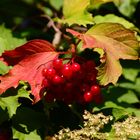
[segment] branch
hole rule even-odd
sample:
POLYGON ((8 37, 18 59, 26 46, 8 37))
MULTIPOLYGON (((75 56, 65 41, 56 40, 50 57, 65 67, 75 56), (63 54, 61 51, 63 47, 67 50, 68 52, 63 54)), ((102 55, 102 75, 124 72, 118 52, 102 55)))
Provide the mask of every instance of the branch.
POLYGON ((52 27, 56 33, 55 32, 54 38, 52 42, 53 45, 56 46, 60 43, 62 33, 59 29, 55 24, 53 20, 47 15, 41 15, 41 17, 47 18, 49 21, 47 25, 48 28, 52 27))

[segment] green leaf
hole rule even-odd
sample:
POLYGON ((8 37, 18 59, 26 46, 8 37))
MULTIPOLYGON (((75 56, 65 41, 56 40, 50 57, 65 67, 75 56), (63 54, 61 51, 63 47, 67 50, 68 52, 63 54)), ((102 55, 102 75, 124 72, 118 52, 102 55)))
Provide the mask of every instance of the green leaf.
POLYGON ((124 109, 113 108, 112 113, 115 118, 115 122, 116 121, 123 118, 128 115, 128 112, 124 111, 126 110, 124 109))
POLYGON ((68 25, 77 24, 81 25, 86 26, 86 24, 93 24, 93 21, 92 14, 91 14, 87 11, 87 7, 90 3, 90 0, 64 0, 63 9, 63 11, 64 19, 60 21, 63 23, 67 23, 68 25))
POLYGON ((104 105, 105 106, 98 106, 94 107, 93 111, 100 111, 104 109, 115 108, 120 109, 124 109, 124 107, 120 106, 115 103, 111 101, 106 101, 104 105))
POLYGON ((119 17, 113 14, 108 14, 104 16, 98 15, 94 17, 94 22, 97 24, 105 22, 118 23, 122 24, 124 27, 130 29, 128 28, 133 28, 136 26, 134 24, 121 17, 119 17))
POLYGON ((10 119, 15 113, 16 115, 16 112, 17 108, 22 104, 18 102, 18 98, 21 97, 22 97, 30 99, 29 94, 24 88, 22 88, 17 92, 19 93, 15 95, 11 94, 10 96, 4 97, 1 96, 0 99, 0 105, 3 110, 7 109, 10 119))
POLYGON ((91 0, 91 2, 90 0, 91 4, 89 8, 92 9, 98 8, 103 4, 111 2, 113 2, 117 4, 118 4, 120 0, 91 0))
POLYGON ((5 120, 6 122, 9 118, 9 115, 6 107, 4 110, 0 107, 0 126, 5 120))
POLYGON ((136 91, 136 93, 137 91, 140 96, 140 78, 136 78, 135 82, 133 83, 127 82, 123 82, 118 84, 120 88, 121 87, 128 89, 128 88, 136 91))
POLYGON ((13 138, 13 139, 24 140, 41 140, 41 137, 37 134, 37 130, 35 130, 31 132, 28 134, 23 133, 19 131, 14 128, 12 128, 13 138))
POLYGON ((118 9, 124 16, 131 17, 134 13, 136 9, 136 7, 138 3, 139 1, 140 3, 140 0, 122 0, 118 3, 116 3, 116 5, 118 8, 118 9))
POLYGON ((133 82, 135 81, 137 76, 140 71, 139 69, 129 68, 130 69, 126 68, 123 68, 123 76, 128 80, 129 80, 133 82))
POLYGON ((44 125, 45 123, 46 125, 46 117, 44 113, 42 112, 37 111, 30 108, 24 107, 23 108, 22 106, 18 108, 15 115, 13 116, 12 120, 14 128, 15 128, 19 131, 25 133, 30 133, 30 132, 35 130, 38 129, 42 128, 44 125))
POLYGON ((124 94, 118 98, 118 102, 125 102, 130 104, 134 103, 138 103, 139 102, 138 98, 132 90, 129 90, 128 93, 124 94))
POLYGON ((134 108, 128 107, 130 108, 126 108, 126 111, 129 113, 133 113, 138 117, 140 117, 140 110, 136 108, 134 108))
POLYGON ((50 4, 57 10, 61 10, 59 9, 61 8, 63 4, 63 0, 49 0, 50 4))
POLYGON ((6 65, 1 61, 0 62, 0 74, 4 75, 9 72, 10 68, 10 67, 6 65))
POLYGON ((6 50, 10 50, 14 49, 19 46, 20 46, 26 42, 26 40, 24 39, 19 39, 15 37, 14 38, 10 29, 7 29, 3 26, 5 25, 0 25, 0 55, 6 50))

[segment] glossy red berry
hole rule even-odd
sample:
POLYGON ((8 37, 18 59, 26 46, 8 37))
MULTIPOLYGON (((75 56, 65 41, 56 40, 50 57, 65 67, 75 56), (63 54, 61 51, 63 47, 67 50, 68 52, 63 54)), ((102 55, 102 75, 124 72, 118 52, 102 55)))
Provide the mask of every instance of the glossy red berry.
POLYGON ((51 68, 47 69, 47 70, 44 74, 44 76, 48 78, 48 79, 52 79, 56 74, 56 73, 55 69, 51 68))
POLYGON ((73 72, 71 67, 72 66, 68 64, 64 64, 62 70, 62 75, 67 78, 71 78, 73 72))
POLYGON ((44 78, 42 81, 42 87, 49 87, 50 84, 49 83, 48 79, 44 78))
POLYGON ((61 69, 63 65, 63 60, 61 59, 57 59, 53 60, 53 67, 57 70, 61 69))
POLYGON ((85 102, 89 103, 89 102, 93 101, 93 96, 92 92, 85 92, 84 94, 84 98, 85 102))
POLYGON ((80 71, 81 67, 80 68, 80 64, 76 63, 73 63, 71 67, 72 67, 72 71, 75 72, 76 72, 80 71))
POLYGON ((60 75, 55 75, 52 80, 52 83, 57 85, 58 84, 62 84, 64 81, 63 77, 59 76, 60 75))
POLYGON ((47 73, 47 70, 49 69, 45 68, 42 70, 42 76, 46 77, 47 73))
POLYGON ((101 89, 100 89, 99 85, 94 85, 92 86, 91 87, 91 92, 95 95, 97 95, 101 93, 101 89))

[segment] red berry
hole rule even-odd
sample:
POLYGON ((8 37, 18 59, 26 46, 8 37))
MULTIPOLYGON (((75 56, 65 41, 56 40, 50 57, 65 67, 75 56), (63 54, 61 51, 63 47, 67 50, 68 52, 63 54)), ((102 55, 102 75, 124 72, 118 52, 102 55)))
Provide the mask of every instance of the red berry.
POLYGON ((59 76, 60 75, 55 75, 52 80, 53 84, 62 84, 64 81, 63 77, 59 76))
POLYGON ((62 75, 67 78, 71 78, 72 76, 72 70, 71 65, 67 64, 64 64, 62 70, 62 75))
POLYGON ((89 103, 89 102, 93 101, 93 96, 92 92, 85 92, 84 94, 84 98, 85 102, 89 103))
POLYGON ((91 87, 91 92, 95 95, 97 95, 101 93, 101 89, 100 89, 99 85, 94 85, 92 86, 91 87))
POLYGON ((49 83, 48 79, 44 78, 42 81, 42 87, 49 87, 49 83))
POLYGON ((61 59, 57 59, 53 60, 53 67, 58 70, 62 68, 63 64, 63 60, 61 59))
POLYGON ((46 77, 47 73, 47 70, 49 69, 45 68, 42 70, 42 76, 46 77))
POLYGON ((79 64, 77 63, 73 63, 71 67, 72 67, 72 71, 75 72, 81 71, 80 70, 81 68, 79 64))
POLYGON ((49 78, 47 79, 52 79, 56 74, 56 73, 55 69, 51 68, 47 69, 45 67, 42 71, 43 76, 49 78))

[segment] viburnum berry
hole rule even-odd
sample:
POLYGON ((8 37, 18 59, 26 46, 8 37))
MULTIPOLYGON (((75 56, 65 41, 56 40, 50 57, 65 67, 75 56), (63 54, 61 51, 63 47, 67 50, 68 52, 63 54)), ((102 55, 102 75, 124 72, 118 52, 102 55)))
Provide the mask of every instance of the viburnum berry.
POLYGON ((46 68, 45 67, 42 71, 42 75, 45 77, 46 77, 48 69, 46 68))
POLYGON ((51 68, 47 69, 45 67, 42 71, 42 75, 47 78, 50 79, 54 77, 56 73, 55 69, 51 68))
POLYGON ((94 85, 92 86, 91 87, 91 92, 95 95, 97 95, 101 93, 101 89, 100 89, 99 85, 94 85))
POLYGON ((80 64, 76 63, 73 63, 71 67, 72 67, 72 71, 75 72, 76 72, 80 71, 80 67, 81 69, 80 64))
POLYGON ((52 101, 59 100, 63 101, 68 104, 69 104, 73 102, 77 102, 81 104, 83 104, 88 103, 93 101, 96 103, 100 103, 102 100, 101 91, 100 87, 97 83, 96 81, 97 71, 95 68, 95 64, 94 61, 88 60, 88 61, 81 59, 84 61, 80 62, 77 59, 74 63, 74 61, 70 61, 67 63, 63 64, 63 60, 58 58, 52 61, 52 67, 48 68, 44 68, 42 71, 42 75, 44 78, 42 81, 42 89, 43 93, 47 91, 47 95, 45 95, 45 99, 50 102, 52 101))
POLYGON ((63 64, 63 60, 61 59, 54 59, 53 61, 53 65, 54 69, 58 70, 62 68, 63 64))
POLYGON ((63 77, 59 76, 60 75, 55 75, 52 80, 52 83, 55 84, 60 84, 64 82, 64 81, 63 77))
POLYGON ((67 78, 71 78, 73 71, 72 73, 72 68, 70 64, 64 64, 62 68, 62 75, 67 78))
POLYGON ((85 102, 89 103, 89 102, 93 101, 93 93, 89 91, 84 93, 84 98, 85 102))
POLYGON ((42 87, 49 87, 49 83, 48 79, 44 78, 42 81, 42 87))

